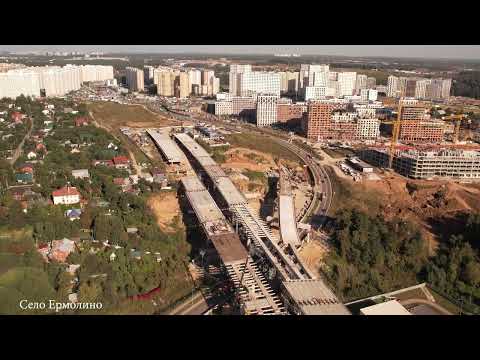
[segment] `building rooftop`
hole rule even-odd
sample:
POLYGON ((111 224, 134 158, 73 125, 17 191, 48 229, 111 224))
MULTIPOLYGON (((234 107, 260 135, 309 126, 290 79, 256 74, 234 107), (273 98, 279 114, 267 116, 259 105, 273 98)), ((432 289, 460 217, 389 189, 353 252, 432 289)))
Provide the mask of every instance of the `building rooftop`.
POLYGON ((364 315, 413 315, 396 300, 388 301, 374 305, 366 307, 360 310, 360 313, 364 315))
POLYGON ((322 279, 309 280, 294 280, 284 281, 282 284, 288 295, 296 304, 304 315, 350 315, 350 313, 346 307, 340 302, 334 294, 325 284, 322 279))
POLYGON ((76 188, 77 187, 71 187, 67 186, 57 190, 53 191, 52 194, 54 197, 61 196, 69 196, 80 195, 80 194, 76 188))

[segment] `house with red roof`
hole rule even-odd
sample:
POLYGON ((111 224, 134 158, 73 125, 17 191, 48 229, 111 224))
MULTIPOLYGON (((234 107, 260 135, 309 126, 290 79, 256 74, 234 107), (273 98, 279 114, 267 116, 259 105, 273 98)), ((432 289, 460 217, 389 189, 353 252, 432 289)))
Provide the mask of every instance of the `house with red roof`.
POLYGON ((16 123, 21 123, 24 116, 22 113, 15 111, 16 112, 12 112, 11 116, 12 120, 16 123))
POLYGON ((85 126, 89 124, 88 119, 85 117, 79 117, 75 119, 75 126, 78 127, 85 126))
POLYGON ((76 188, 71 186, 67 186, 60 189, 56 190, 52 192, 52 196, 54 205, 63 204, 72 204, 79 203, 80 201, 80 194, 76 188))
POLYGON ((117 156, 113 158, 113 162, 116 168, 119 169, 128 169, 130 164, 130 160, 127 157, 123 156, 117 156))

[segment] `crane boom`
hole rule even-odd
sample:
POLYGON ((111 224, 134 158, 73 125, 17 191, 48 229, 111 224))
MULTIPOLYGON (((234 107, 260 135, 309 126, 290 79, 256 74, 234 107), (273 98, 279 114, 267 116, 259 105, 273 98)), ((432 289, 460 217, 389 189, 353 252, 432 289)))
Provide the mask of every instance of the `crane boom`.
POLYGON ((393 159, 395 148, 395 146, 397 142, 399 137, 401 121, 402 103, 403 98, 399 98, 398 110, 397 119, 393 122, 392 137, 389 152, 389 161, 388 168, 392 168, 393 163, 393 159))

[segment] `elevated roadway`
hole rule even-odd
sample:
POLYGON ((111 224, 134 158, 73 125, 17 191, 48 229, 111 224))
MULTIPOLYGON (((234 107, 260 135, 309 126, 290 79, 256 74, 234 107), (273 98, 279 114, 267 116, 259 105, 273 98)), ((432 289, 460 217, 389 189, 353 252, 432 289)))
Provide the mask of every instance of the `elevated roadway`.
POLYGON ((275 294, 240 240, 238 236, 229 224, 211 196, 197 176, 183 177, 181 182, 184 195, 196 216, 207 238, 216 250, 235 288, 241 308, 243 314, 256 314, 260 315, 275 314, 285 314, 286 310, 279 296, 275 294))

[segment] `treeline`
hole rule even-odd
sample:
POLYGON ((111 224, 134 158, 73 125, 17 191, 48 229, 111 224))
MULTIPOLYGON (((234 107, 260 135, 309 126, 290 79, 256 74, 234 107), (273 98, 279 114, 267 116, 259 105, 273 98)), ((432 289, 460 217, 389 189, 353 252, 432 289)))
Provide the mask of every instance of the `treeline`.
POLYGON ((461 72, 455 76, 454 81, 452 87, 452 94, 455 96, 460 96, 473 98, 478 99, 480 98, 480 71, 470 71, 466 72, 461 72))
POLYGON ((363 212, 348 209, 339 211, 336 228, 333 237, 334 252, 328 258, 325 272, 328 278, 335 286, 339 294, 343 296, 344 300, 351 300, 389 291, 412 285, 417 283, 417 276, 424 264, 427 257, 427 249, 420 233, 412 224, 400 221, 387 222, 379 217, 372 217, 363 212))
POLYGON ((480 310, 480 261, 479 257, 480 239, 480 214, 470 215, 463 232, 452 236, 448 242, 441 244, 435 256, 429 258, 425 241, 416 225, 400 220, 387 221, 379 216, 374 217, 360 211, 351 209, 343 209, 338 213, 336 225, 332 240, 334 249, 327 259, 323 272, 345 301, 357 299, 404 288, 422 282, 427 282, 436 290, 461 303, 470 305, 470 309, 480 310))

